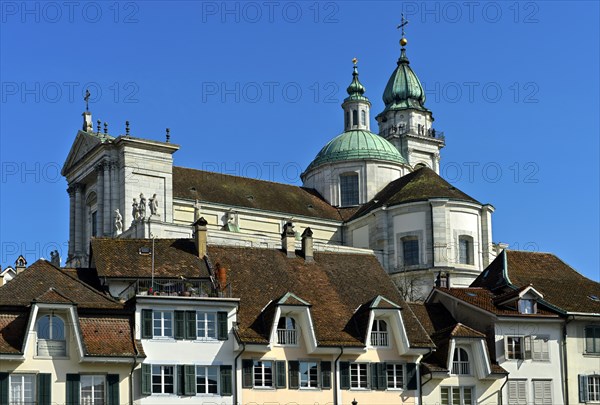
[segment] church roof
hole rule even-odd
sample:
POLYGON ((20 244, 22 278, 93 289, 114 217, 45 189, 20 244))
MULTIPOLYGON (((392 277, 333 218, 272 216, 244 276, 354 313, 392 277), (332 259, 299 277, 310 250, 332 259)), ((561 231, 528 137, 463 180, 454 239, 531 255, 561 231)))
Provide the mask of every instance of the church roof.
POLYGON ((343 221, 339 210, 329 204, 313 189, 244 177, 173 166, 173 196, 177 198, 202 201, 230 206, 247 208, 336 221, 343 221))
POLYGON ((356 129, 344 132, 333 139, 325 145, 306 169, 305 173, 321 165, 335 162, 339 162, 355 160, 373 160, 384 161, 399 164, 407 164, 406 160, 394 146, 388 141, 382 137, 369 131, 356 129))
POLYGON ((371 200, 361 207, 354 215, 352 219, 360 217, 382 206, 392 206, 410 202, 427 200, 433 198, 445 198, 481 204, 481 203, 453 186, 428 167, 422 167, 390 183, 371 200))

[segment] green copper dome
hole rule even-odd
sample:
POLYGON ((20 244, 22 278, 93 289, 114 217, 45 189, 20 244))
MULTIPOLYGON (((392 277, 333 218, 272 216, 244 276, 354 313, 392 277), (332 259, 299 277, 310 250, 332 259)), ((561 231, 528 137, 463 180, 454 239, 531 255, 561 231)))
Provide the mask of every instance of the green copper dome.
POLYGON ((339 135, 324 146, 306 170, 307 172, 323 164, 346 161, 366 159, 385 161, 398 164, 406 164, 407 162, 397 149, 389 142, 382 137, 366 130, 350 130, 339 135))
POLYGON ((424 90, 418 78, 409 65, 409 61, 406 55, 406 50, 402 48, 400 57, 397 63, 397 67, 392 74, 387 84, 383 94, 383 100, 385 104, 384 112, 391 110, 402 110, 410 108, 425 111, 427 110, 424 105, 426 99, 424 90))
POLYGON ((358 78, 358 71, 356 63, 353 68, 353 77, 352 81, 346 90, 349 96, 343 101, 358 100, 368 101, 368 98, 364 96, 366 90, 358 78))

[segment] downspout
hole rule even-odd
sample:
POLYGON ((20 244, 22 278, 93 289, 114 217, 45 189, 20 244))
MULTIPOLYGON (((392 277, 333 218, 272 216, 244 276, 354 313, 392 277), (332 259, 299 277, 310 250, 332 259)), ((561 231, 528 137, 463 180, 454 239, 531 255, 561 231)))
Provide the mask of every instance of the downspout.
POLYGON ((234 362, 234 369, 233 373, 234 379, 234 384, 233 384, 235 388, 234 391, 234 399, 233 403, 238 405, 238 401, 237 370, 237 365, 238 360, 243 353, 245 352, 246 348, 246 344, 243 342, 241 342, 242 346, 242 349, 239 354, 235 357, 234 362))
MULTIPOLYGON (((432 372, 429 372, 430 378, 430 379, 426 381, 421 383, 419 386, 419 391, 418 396, 419 400, 419 404, 423 404, 422 397, 422 387, 434 378, 433 377, 432 372)), ((422 359, 428 356, 429 355, 434 351, 430 348, 428 353, 424 356, 423 355, 422 359)), ((420 370, 420 361, 418 364, 420 370)))
POLYGON ((339 405, 338 396, 339 392, 338 381, 338 362, 342 355, 343 355, 344 349, 342 345, 338 348, 340 349, 340 353, 336 359, 334 361, 334 377, 333 381, 334 383, 334 387, 333 394, 334 392, 333 404, 335 405, 339 405))
POLYGON ((508 374, 507 374, 504 382, 497 392, 498 392, 500 397, 498 403, 499 404, 501 405, 503 402, 503 397, 502 399, 503 394, 502 393, 504 388, 508 382, 509 376, 508 374))
MULTIPOLYGON (((129 405, 133 405, 134 398, 132 397, 134 396, 133 389, 134 391, 133 382, 133 374, 135 369, 137 365, 137 355, 136 353, 133 357, 132 355, 133 362, 131 370, 129 376, 129 405)), ((137 349, 133 349, 136 351, 137 353, 137 349)))
POLYGON ((570 321, 568 315, 566 320, 563 326, 563 340, 562 345, 563 351, 562 349, 563 355, 563 371, 564 379, 563 383, 564 387, 564 403, 567 405, 569 404, 568 373, 568 366, 567 360, 568 362, 567 345, 567 326, 570 322, 574 320, 574 316, 571 316, 570 321))

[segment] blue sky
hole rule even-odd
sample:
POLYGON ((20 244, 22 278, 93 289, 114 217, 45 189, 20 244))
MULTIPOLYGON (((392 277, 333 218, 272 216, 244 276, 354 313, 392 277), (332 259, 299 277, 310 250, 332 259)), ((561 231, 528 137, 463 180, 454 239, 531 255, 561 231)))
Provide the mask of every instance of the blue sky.
POLYGON ((373 117, 383 109, 381 95, 399 54, 397 24, 403 11, 409 21, 407 54, 427 93, 426 106, 434 112, 436 130, 445 132, 447 145, 442 152, 442 176, 478 200, 495 205, 493 220, 494 241, 508 243, 512 248, 551 252, 587 276, 599 280, 599 2, 365 2, 192 2, 129 1, 121 2, 2 2, 0 12, 0 215, 1 265, 10 265, 21 252, 31 262, 57 248, 65 258, 68 233, 68 199, 65 180, 58 174, 81 123, 85 87, 93 93, 90 105, 94 120, 107 121, 110 134, 124 134, 124 121, 131 121, 131 135, 163 140, 166 127, 171 129, 172 142, 182 145, 174 157, 177 165, 298 184, 299 174, 326 142, 342 131, 341 103, 351 78, 353 56, 358 58, 361 80, 372 103, 373 117))

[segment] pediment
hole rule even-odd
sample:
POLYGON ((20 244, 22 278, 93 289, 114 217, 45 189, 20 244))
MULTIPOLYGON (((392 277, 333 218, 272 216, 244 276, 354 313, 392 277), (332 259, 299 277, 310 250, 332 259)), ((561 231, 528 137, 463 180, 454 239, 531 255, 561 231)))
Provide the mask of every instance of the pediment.
POLYGON ((64 176, 69 172, 71 168, 89 153, 93 148, 102 143, 101 139, 93 135, 80 131, 79 131, 71 148, 60 173, 64 176))

